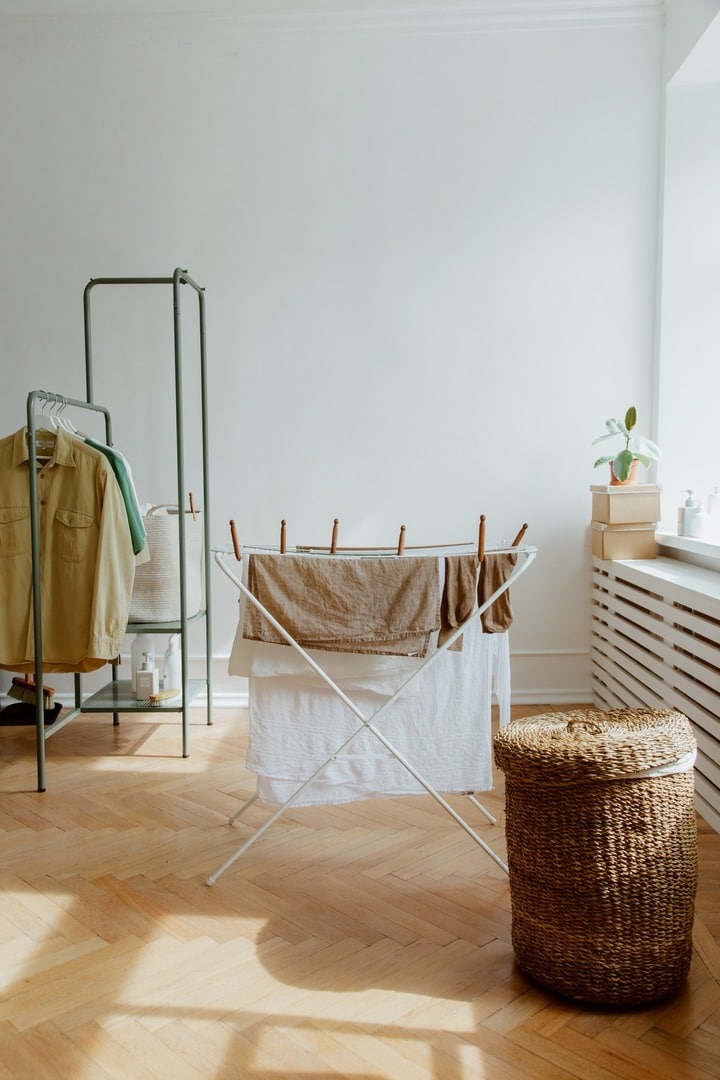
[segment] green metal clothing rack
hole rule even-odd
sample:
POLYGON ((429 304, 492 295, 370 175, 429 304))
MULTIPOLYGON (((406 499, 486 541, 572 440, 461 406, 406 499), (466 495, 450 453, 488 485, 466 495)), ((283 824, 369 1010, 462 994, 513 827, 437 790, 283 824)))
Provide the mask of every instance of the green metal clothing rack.
MULTIPOLYGON (((107 277, 90 279, 84 290, 84 334, 85 340, 86 402, 43 391, 32 391, 28 396, 27 411, 30 466, 29 473, 31 516, 33 584, 34 641, 35 657, 42 657, 41 602, 34 404, 38 398, 102 413, 105 419, 107 445, 113 444, 109 409, 94 403, 91 297, 94 289, 101 286, 172 286, 173 316, 177 491, 178 509, 185 504, 185 466, 181 316, 180 291, 185 284, 195 291, 198 301, 200 376, 200 409, 202 452, 202 497, 204 605, 189 617, 187 611, 185 514, 178 513, 180 618, 169 622, 130 622, 127 627, 127 633, 181 634, 182 699, 152 708, 154 713, 180 712, 182 721, 182 757, 189 757, 189 705, 202 689, 206 690, 208 726, 212 723, 211 552, 209 530, 209 487, 205 299, 204 290, 183 269, 177 268, 170 277, 107 277), (188 624, 202 619, 205 627, 205 679, 190 679, 187 634, 188 624)), ((75 675, 75 707, 46 728, 44 717, 42 661, 36 663, 35 680, 37 688, 36 731, 38 791, 45 791, 45 741, 80 713, 112 713, 114 725, 119 723, 119 713, 147 711, 134 697, 130 680, 119 680, 117 665, 112 665, 112 682, 83 700, 80 674, 75 675)))

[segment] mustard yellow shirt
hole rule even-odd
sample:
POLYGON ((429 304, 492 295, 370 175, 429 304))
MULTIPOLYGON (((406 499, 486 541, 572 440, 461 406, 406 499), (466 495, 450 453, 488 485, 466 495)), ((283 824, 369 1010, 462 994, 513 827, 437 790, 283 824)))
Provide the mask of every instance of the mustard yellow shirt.
MULTIPOLYGON (((119 654, 126 628, 134 575, 134 557, 128 519, 122 495, 108 460, 99 452, 61 429, 54 433, 52 456, 37 473, 42 611, 43 670, 50 672, 95 670, 119 654)), ((0 668, 21 672, 34 672, 29 465, 30 461, 25 428, 0 440, 0 668)))

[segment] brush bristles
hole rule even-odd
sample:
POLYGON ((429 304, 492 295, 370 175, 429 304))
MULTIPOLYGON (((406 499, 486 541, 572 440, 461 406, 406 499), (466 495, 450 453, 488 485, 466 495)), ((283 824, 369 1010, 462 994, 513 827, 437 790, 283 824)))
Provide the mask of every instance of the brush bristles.
POLYGON ((170 688, 151 695, 141 704, 147 704, 152 708, 159 708, 164 705, 168 705, 177 701, 181 698, 182 692, 180 688, 170 688))
MULTIPOLYGON (((37 689, 36 685, 28 680, 13 678, 11 687, 7 692, 9 696, 23 703, 34 705, 37 701, 37 689)), ((43 705, 44 709, 52 709, 54 706, 54 690, 47 687, 43 687, 43 705)))

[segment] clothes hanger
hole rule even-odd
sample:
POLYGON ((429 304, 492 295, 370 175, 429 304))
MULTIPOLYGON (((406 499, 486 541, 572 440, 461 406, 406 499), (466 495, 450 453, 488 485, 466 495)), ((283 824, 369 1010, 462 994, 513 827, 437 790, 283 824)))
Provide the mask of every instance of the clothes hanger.
POLYGON ((64 415, 65 410, 67 406, 67 401, 64 397, 61 402, 57 419, 58 426, 64 430, 69 434, 76 437, 81 437, 79 433, 70 419, 64 415))
POLYGON ((43 397, 39 413, 35 412, 35 436, 36 458, 38 462, 44 463, 52 459, 56 439, 57 425, 51 406, 51 399, 43 397))
POLYGON ((49 398, 43 397, 40 410, 35 412, 35 426, 36 432, 42 430, 51 433, 57 431, 57 424, 51 405, 55 403, 49 398))

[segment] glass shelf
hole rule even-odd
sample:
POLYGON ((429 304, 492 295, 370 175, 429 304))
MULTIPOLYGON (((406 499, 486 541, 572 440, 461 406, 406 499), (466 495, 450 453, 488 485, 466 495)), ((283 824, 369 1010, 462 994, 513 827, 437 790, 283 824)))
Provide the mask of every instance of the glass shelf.
MULTIPOLYGON (((152 706, 135 698, 130 680, 118 680, 109 683, 83 701, 80 708, 82 713, 135 712, 148 712, 152 713, 169 712, 181 713, 183 709, 182 697, 152 706)), ((188 703, 199 693, 206 688, 206 681, 202 679, 189 679, 188 684, 188 703)))

